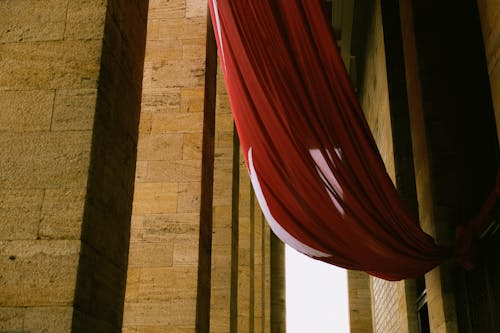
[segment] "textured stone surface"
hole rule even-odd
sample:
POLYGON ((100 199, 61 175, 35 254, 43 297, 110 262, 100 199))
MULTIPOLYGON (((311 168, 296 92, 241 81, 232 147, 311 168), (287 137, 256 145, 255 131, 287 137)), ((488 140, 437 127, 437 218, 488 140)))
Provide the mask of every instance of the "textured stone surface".
POLYGON ((483 36, 491 88, 497 126, 497 133, 500 138, 500 1, 496 0, 478 0, 478 5, 481 21, 483 36))
POLYGON ((8 0, 0 2, 0 111, 0 150, 2 157, 0 164, 0 283, 0 331, 39 332, 115 332, 121 325, 128 239, 128 222, 130 217, 139 107, 140 80, 143 60, 141 55, 144 49, 146 5, 144 1, 98 0, 65 0, 15 1, 8 0), (73 311, 74 304, 80 311, 73 311))
MULTIPOLYGON (((395 183, 395 164, 392 135, 391 119, 383 27, 382 26, 381 1, 375 1, 366 46, 364 79, 360 86, 360 100, 367 120, 385 165, 387 172, 395 183)), ((350 322, 352 332, 408 332, 408 326, 405 322, 408 315, 403 301, 405 296, 404 289, 404 284, 384 281, 376 278, 368 279, 367 274, 356 272, 350 272, 348 276, 349 280, 350 322)))
POLYGON ((194 1, 204 8, 196 17, 187 17, 185 1, 151 0, 149 6, 147 43, 142 95, 142 110, 139 126, 138 156, 131 231, 131 244, 129 258, 129 266, 123 332, 194 332, 197 290, 198 248, 201 181, 201 152, 203 125, 203 110, 205 54, 206 7, 201 0, 194 1), (190 103, 196 96, 198 104, 190 103), (204 50, 195 54, 189 50, 204 50), (199 24, 188 25, 193 20, 199 24))

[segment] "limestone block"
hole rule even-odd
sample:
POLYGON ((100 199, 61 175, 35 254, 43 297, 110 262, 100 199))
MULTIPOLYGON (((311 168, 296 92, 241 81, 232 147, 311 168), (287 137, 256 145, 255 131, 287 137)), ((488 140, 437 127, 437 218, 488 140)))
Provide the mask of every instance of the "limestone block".
POLYGON ((206 31, 206 17, 193 17, 189 18, 176 18, 163 20, 159 30, 158 37, 160 40, 173 38, 182 40, 191 39, 196 39, 200 38, 204 41, 200 43, 205 45, 206 31))
POLYGON ((138 300, 139 298, 139 291, 141 284, 140 280, 142 268, 138 267, 129 267, 127 273, 127 284, 125 296, 125 301, 128 302, 134 302, 138 300))
POLYGON ((173 265, 173 242, 131 242, 129 256, 129 267, 168 267, 173 265))
POLYGON ((0 80, 0 90, 11 89, 22 89, 27 90, 32 89, 87 88, 96 88, 99 70, 102 41, 91 40, 63 41, 16 43, 0 44, 0 80))
POLYGON ((213 215, 215 219, 216 217, 217 223, 217 228, 231 228, 232 206, 227 202, 226 202, 222 205, 214 205, 213 210, 213 215))
POLYGON ((2 160, 0 164, 0 183, 7 188, 38 188, 81 187, 86 186, 87 180, 86 176, 89 164, 91 134, 88 130, 80 132, 28 132, 21 135, 17 133, 0 133, 0 150, 2 154, 2 160))
POLYGON ((152 126, 152 133, 163 133, 167 132, 176 133, 190 133, 197 132, 201 133, 203 125, 203 113, 199 112, 194 113, 178 112, 180 113, 171 112, 173 113, 154 113, 152 116, 153 125, 152 126))
POLYGON ((125 308, 123 324, 124 327, 131 326, 165 326, 163 332, 174 332, 177 330, 186 329, 187 332, 194 332, 195 322, 196 302, 196 298, 184 298, 180 299, 173 299, 163 302, 126 303, 125 308), (192 328, 192 331, 187 330, 192 328))
POLYGON ((199 87, 203 87, 205 79, 205 66, 204 61, 200 61, 199 59, 181 59, 183 60, 161 61, 153 61, 152 74, 152 87, 157 88, 167 87, 168 88, 183 86, 199 87))
POLYGON ((61 89, 56 92, 54 104, 54 110, 52 122, 52 130, 90 130, 93 126, 94 117, 96 106, 97 93, 96 89, 87 89, 65 90, 61 89))
POLYGON ((175 183, 165 183, 160 182, 156 183, 136 183, 135 188, 133 207, 134 214, 158 214, 175 212, 177 208, 178 192, 178 185, 175 183))
POLYGON ((182 88, 181 91, 181 109, 180 107, 181 112, 203 112, 204 108, 204 89, 200 88, 182 88))
POLYGON ((139 129, 139 133, 144 135, 150 133, 151 133, 152 127, 152 114, 151 112, 147 112, 143 109, 141 112, 140 116, 139 129))
POLYGON ((148 166, 148 162, 146 161, 142 161, 138 160, 136 164, 136 182, 144 182, 147 177, 148 166))
POLYGON ((176 161, 149 161, 147 181, 156 182, 190 182, 201 177, 201 160, 180 160, 176 161))
POLYGON ((37 236, 44 191, 42 190, 0 190, 0 240, 35 239, 37 236))
POLYGON ((177 212, 182 213, 199 212, 200 208, 201 186, 200 182, 191 182, 187 183, 179 183, 179 188, 178 192, 179 194, 177 208, 177 212))
POLYGON ((54 91, 49 90, 35 91, 0 91, 0 130, 21 131, 38 131, 50 129, 53 105, 54 97, 54 91))
POLYGON ((0 17, 3 17, 0 21, 0 43, 7 42, 53 40, 62 40, 65 28, 67 0, 40 0, 36 1, 26 0, 3 0, 0 4, 0 17))
POLYGON ((151 89, 153 86, 153 63, 150 59, 146 58, 144 63, 144 67, 143 78, 142 82, 144 90, 151 89))
POLYGON ((67 240, 49 241, 0 241, 0 278, 0 306, 35 306, 58 305, 68 305, 72 304, 75 290, 78 259, 80 248, 80 241, 71 241, 67 240))
POLYGON ((188 59, 199 59, 203 57, 206 53, 206 47, 204 43, 203 43, 205 39, 187 39, 183 41, 182 46, 182 52, 183 58, 188 59))
MULTIPOLYGON (((148 22, 148 26, 147 41, 159 40, 159 33, 160 25, 164 22, 160 19, 150 19, 148 22)), ((147 53, 147 49, 146 47, 146 51, 147 53)))
MULTIPOLYGON (((144 91, 142 98, 142 107, 141 112, 179 112, 179 108, 181 101, 181 93, 180 89, 176 88, 169 88, 163 89, 148 89, 144 91)), ((143 134, 142 130, 140 133, 143 134)))
POLYGON ((193 234, 184 234, 176 237, 174 241, 173 258, 173 266, 179 266, 188 265, 193 267, 197 267, 198 259, 198 245, 197 247, 199 236, 198 232, 193 234))
POLYGON ((150 0, 149 7, 149 19, 159 19, 184 18, 185 16, 186 7, 185 0, 150 0))
POLYGON ((0 332, 22 332, 25 313, 25 308, 19 307, 0 307, 0 332))
POLYGON ((180 267, 156 268, 141 268, 140 285, 138 299, 145 301, 155 301, 170 300, 184 298, 188 298, 192 299, 196 298, 196 290, 197 270, 197 266, 182 266, 180 267))
POLYGON ((186 0, 186 17, 190 18, 193 17, 206 17, 207 13, 207 7, 205 3, 201 1, 197 0, 186 0))
POLYGON ((162 160, 166 161, 173 160, 178 160, 182 159, 183 143, 183 135, 180 133, 171 134, 161 133, 156 133, 154 134, 140 135, 138 143, 137 154, 137 159, 141 161, 162 160))
POLYGON ((73 312, 73 308, 70 306, 66 307, 36 307, 26 308, 26 312, 24 322, 24 330, 27 332, 39 332, 62 333, 66 333, 71 331, 71 324, 73 312))
POLYGON ((223 113, 216 119, 217 127, 219 131, 225 131, 231 133, 232 133, 234 126, 234 122, 233 118, 232 113, 223 113))
POLYGON ((131 222, 130 241, 138 241, 136 242, 143 240, 143 235, 144 227, 143 223, 145 216, 143 215, 132 215, 131 222))
POLYGON ((75 39, 95 39, 102 40, 104 33, 104 26, 107 0, 69 0, 67 7, 67 22, 64 36, 66 40, 75 39))
POLYGON ((86 191, 84 187, 80 189, 48 189, 45 193, 41 215, 39 236, 42 238, 57 239, 79 239, 80 237, 86 191))
POLYGON ((153 59, 156 61, 171 61, 180 60, 184 57, 183 47, 184 43, 179 40, 170 40, 149 40, 146 55, 147 59, 153 59))
POLYGON ((146 215, 142 220, 143 230, 142 228, 143 240, 151 242, 166 241, 171 242, 177 237, 187 234, 197 234, 199 221, 199 213, 184 213, 182 214, 176 214, 146 215))
POLYGON ((182 148, 183 150, 182 159, 187 160, 201 160, 202 156, 202 133, 184 133, 183 136, 183 144, 182 148))
POLYGON ((184 328, 164 326, 140 326, 136 327, 127 327, 123 328, 122 333, 166 333, 164 332, 173 333, 191 333, 195 332, 195 328, 184 328))

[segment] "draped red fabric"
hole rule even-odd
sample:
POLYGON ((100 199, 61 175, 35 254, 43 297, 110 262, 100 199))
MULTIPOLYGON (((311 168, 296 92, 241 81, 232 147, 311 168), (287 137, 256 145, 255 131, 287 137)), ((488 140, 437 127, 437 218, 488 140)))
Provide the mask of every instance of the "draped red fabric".
POLYGON ((421 230, 417 222, 404 205, 386 171, 342 62, 332 33, 318 0, 209 0, 213 23, 225 79, 238 132, 255 192, 264 214, 275 234, 298 251, 316 259, 350 269, 366 271, 383 279, 394 280, 419 276, 436 266, 452 254, 452 250, 437 246, 432 238, 421 230))

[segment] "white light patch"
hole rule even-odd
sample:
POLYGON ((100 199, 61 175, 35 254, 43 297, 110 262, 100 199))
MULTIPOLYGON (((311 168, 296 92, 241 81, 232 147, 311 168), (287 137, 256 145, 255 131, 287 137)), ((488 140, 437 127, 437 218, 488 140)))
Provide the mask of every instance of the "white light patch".
MULTIPOLYGON (((340 214, 345 215, 345 211, 340 203, 332 192, 333 189, 343 200, 343 190, 341 186, 333 173, 320 149, 312 149, 308 151, 315 162, 317 171, 324 184, 325 184, 325 188, 330 198, 340 214)), ((335 164, 328 150, 327 151, 328 157, 333 165, 335 164)), ((336 154, 341 158, 341 154, 340 149, 335 149, 336 154)))
POLYGON ((276 236, 291 247, 302 253, 312 257, 331 257, 331 255, 315 249, 301 242, 286 231, 273 216, 269 208, 265 198, 256 172, 254 167, 252 153, 252 147, 250 147, 248 153, 248 158, 251 182, 256 196, 262 211, 270 227, 276 236))
POLYGON ((217 0, 212 0, 213 7, 216 24, 217 32, 219 39, 220 48, 222 61, 224 68, 224 70, 226 70, 224 48, 224 44, 222 36, 221 29, 220 18, 217 4, 217 0))

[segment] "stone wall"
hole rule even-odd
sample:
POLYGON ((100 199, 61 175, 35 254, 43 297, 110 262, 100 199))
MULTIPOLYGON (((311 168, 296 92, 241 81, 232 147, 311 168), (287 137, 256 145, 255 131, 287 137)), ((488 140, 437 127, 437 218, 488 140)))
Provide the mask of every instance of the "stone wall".
MULTIPOLYGON (((366 42, 364 58, 365 59, 363 77, 359 89, 360 93, 359 98, 367 120, 389 175, 394 182, 396 182, 396 163, 394 153, 393 134, 391 109, 392 105, 389 94, 388 77, 382 19, 382 9, 380 1, 374 1, 374 5, 366 42)), ((376 278, 369 278, 365 273, 349 272, 349 291, 351 327, 351 332, 394 332, 409 332, 409 323, 406 299, 405 282, 390 282, 376 278), (370 305, 370 289, 371 291, 371 310, 372 320, 368 320, 370 316, 368 309, 370 305)))
POLYGON ((0 107, 0 148, 2 156, 0 183, 0 331, 39 332, 89 332, 118 331, 121 325, 129 228, 135 166, 135 156, 145 34, 146 1, 105 1, 47 0, 42 1, 8 0, 0 4, 0 107))
POLYGON ((216 67, 211 49, 214 45, 207 16, 206 0, 159 1, 150 1, 142 107, 140 123, 136 179, 132 220, 131 240, 123 332, 270 332, 270 232, 254 199, 247 170, 240 150, 222 74, 216 67))
POLYGON ((497 127, 497 133, 500 133, 500 1, 496 0, 477 0, 478 4, 481 21, 484 42, 489 75, 494 108, 497 127))
POLYGON ((207 15, 205 1, 170 1, 152 0, 149 6, 145 64, 137 157, 136 183, 134 196, 123 332, 194 332, 196 317, 201 180, 206 43, 207 15))

